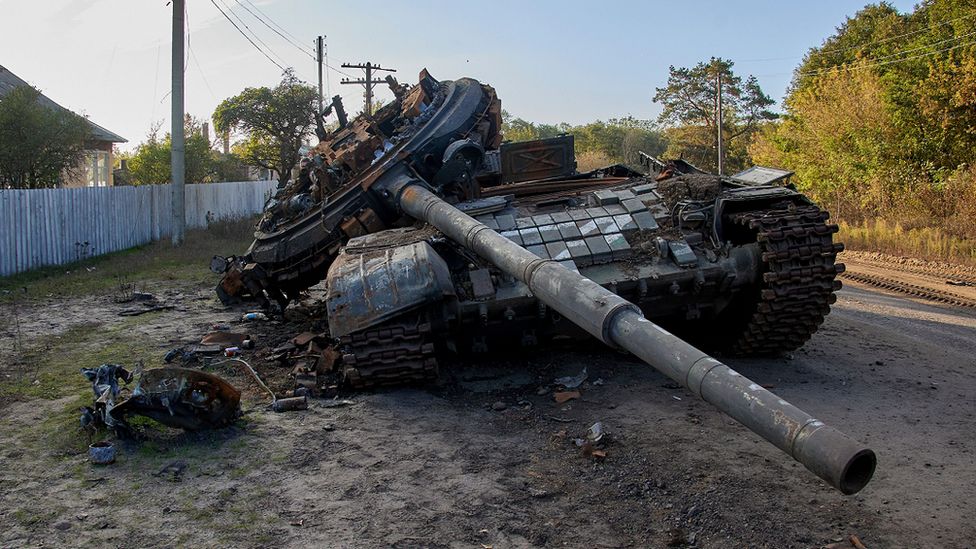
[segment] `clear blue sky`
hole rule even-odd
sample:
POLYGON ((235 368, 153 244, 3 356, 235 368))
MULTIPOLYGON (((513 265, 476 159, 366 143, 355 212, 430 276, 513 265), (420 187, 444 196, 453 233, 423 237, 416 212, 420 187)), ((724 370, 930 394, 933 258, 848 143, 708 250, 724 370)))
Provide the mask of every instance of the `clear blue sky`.
MULTIPOLYGON (((368 60, 399 69, 397 78, 413 84, 420 69, 427 67, 436 78, 474 77, 495 86, 507 111, 531 121, 576 123, 629 115, 652 119, 659 111, 650 98, 666 79, 669 65, 689 66, 715 55, 734 60, 737 73, 757 75, 764 90, 776 100, 783 98, 792 70, 810 47, 816 46, 865 4, 859 1, 833 0, 800 2, 764 0, 737 2, 704 0, 668 1, 489 1, 332 2, 305 0, 250 0, 311 50, 315 35, 327 34, 330 64, 368 60)), ((168 121, 170 9, 164 0, 0 0, 0 64, 42 89, 51 98, 131 140, 126 149, 143 140, 152 121, 168 121)), ((188 0, 188 22, 191 52, 186 70, 186 106, 189 113, 206 118, 220 100, 248 86, 274 85, 281 71, 258 52, 226 21, 209 0, 188 0)), ((314 61, 245 12, 246 0, 215 0, 218 6, 231 8, 302 79, 315 83, 314 61)), ((361 88, 339 85, 340 74, 330 71, 331 92, 343 94, 351 111, 361 108, 361 88)), ((892 3, 902 12, 913 9, 912 1, 896 0, 892 3)))

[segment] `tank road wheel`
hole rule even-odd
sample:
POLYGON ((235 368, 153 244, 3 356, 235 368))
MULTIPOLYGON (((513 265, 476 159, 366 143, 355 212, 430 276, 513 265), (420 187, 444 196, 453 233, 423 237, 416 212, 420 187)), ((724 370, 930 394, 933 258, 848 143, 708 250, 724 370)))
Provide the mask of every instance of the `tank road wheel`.
POLYGON ((767 355, 795 350, 807 341, 818 328, 836 300, 835 292, 842 287, 836 276, 844 271, 844 265, 835 262, 837 253, 843 250, 843 244, 833 243, 833 234, 839 230, 837 225, 827 223, 830 214, 814 205, 795 206, 791 204, 787 208, 738 213, 732 216, 733 223, 754 233, 761 250, 762 264, 761 284, 756 288, 741 331, 732 340, 728 351, 741 355, 767 355))
POLYGON ((364 331, 351 334, 344 338, 343 379, 350 386, 357 389, 364 389, 379 386, 429 382, 437 379, 438 369, 431 325, 422 314, 408 319, 391 321, 364 331))

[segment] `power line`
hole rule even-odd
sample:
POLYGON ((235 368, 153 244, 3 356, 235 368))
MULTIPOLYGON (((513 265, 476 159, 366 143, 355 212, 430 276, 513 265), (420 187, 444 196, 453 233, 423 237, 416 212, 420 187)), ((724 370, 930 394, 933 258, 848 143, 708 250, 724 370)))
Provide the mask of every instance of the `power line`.
POLYGON ((233 9, 228 6, 224 0, 220 0, 221 4, 243 25, 248 32, 276 58, 283 63, 287 65, 287 63, 282 56, 278 55, 271 47, 262 40, 258 34, 251 29, 247 24, 233 9))
POLYGON ((840 48, 836 48, 821 50, 821 53, 829 53, 846 51, 883 43, 909 36, 912 36, 924 32, 930 31, 942 26, 948 25, 955 22, 976 17, 976 12, 968 15, 945 21, 939 22, 936 25, 932 25, 925 28, 881 39, 863 44, 840 48))
MULTIPOLYGON (((865 58, 864 61, 872 61, 868 63, 857 65, 848 63, 801 73, 795 73, 798 76, 816 76, 830 71, 837 68, 846 68, 849 70, 860 70, 866 68, 878 67, 921 58, 948 52, 960 48, 976 44, 976 41, 969 42, 932 52, 928 52, 898 59, 890 59, 910 52, 930 47, 939 44, 966 37, 972 35, 976 35, 976 31, 953 39, 948 39, 925 46, 902 51, 886 56, 880 58, 870 59, 865 58)), ((794 73, 773 73, 769 74, 753 75, 757 77, 768 77, 787 76, 794 73)))
MULTIPOLYGON (((972 41, 963 44, 959 44, 945 49, 933 52, 929 52, 899 59, 892 60, 879 63, 874 63, 850 66, 850 64, 840 65, 839 67, 847 68, 849 70, 859 70, 876 67, 883 66, 930 56, 948 52, 960 48, 973 45, 976 45, 976 41, 972 41)), ((823 72, 831 70, 832 69, 821 69, 823 70, 806 73, 800 73, 799 76, 815 76, 823 72)))
POLYGON ((922 46, 906 50, 901 51, 881 57, 870 59, 873 61, 879 61, 896 57, 916 51, 928 49, 932 47, 941 45, 946 43, 958 41, 970 36, 976 35, 976 31, 975 31, 962 35, 946 39, 922 46))
POLYGON ((217 4, 215 0, 210 0, 211 2, 220 12, 235 28, 243 36, 260 52, 270 61, 278 67, 284 73, 287 69, 272 58, 263 50, 246 34, 238 26, 217 4))
MULTIPOLYGON (((216 96, 211 87, 199 62, 191 45, 191 40, 190 38, 192 33, 189 28, 190 27, 190 23, 188 19, 188 11, 185 7, 184 12, 184 16, 186 27, 186 41, 189 57, 191 57, 205 85, 213 98, 216 99, 216 96)), ((185 67, 190 63, 186 62, 184 66, 184 74, 185 72, 185 67)))
POLYGON ((234 1, 243 8, 255 18, 287 42, 306 55, 310 56, 314 61, 315 57, 302 47, 294 42, 255 13, 239 0, 234 1))
MULTIPOLYGON (((861 44, 843 47, 826 49, 822 49, 817 53, 833 53, 846 51, 863 48, 874 45, 879 44, 933 30, 952 23, 976 17, 976 13, 945 21, 939 22, 935 25, 932 25, 925 28, 861 44)), ((762 58, 736 60, 741 63, 756 62, 775 61, 797 59, 801 59, 805 56, 797 56, 762 58)))
MULTIPOLYGON (((328 46, 326 36, 323 36, 323 46, 324 64, 328 67, 328 46)), ((329 73, 330 72, 326 71, 326 86, 327 94, 331 97, 331 89, 329 73)))
POLYGON ((297 42, 302 41, 296 37, 286 29, 276 22, 269 16, 266 14, 252 2, 249 0, 245 0, 248 4, 252 6, 256 11, 264 16, 269 21, 277 27, 283 32, 289 36, 297 42))

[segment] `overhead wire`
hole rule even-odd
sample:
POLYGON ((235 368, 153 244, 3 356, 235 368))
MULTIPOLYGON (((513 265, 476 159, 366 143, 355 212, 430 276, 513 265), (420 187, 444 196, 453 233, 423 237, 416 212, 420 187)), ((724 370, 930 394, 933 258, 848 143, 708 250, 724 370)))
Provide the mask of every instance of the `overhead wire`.
POLYGON ((258 20, 268 28, 297 49, 314 60, 315 60, 315 56, 307 50, 294 42, 275 28, 264 19, 249 8, 239 0, 235 0, 235 2, 251 14, 254 18, 258 20))
MULTIPOLYGON (((848 70, 859 70, 894 64, 949 52, 964 47, 976 44, 976 41, 971 41, 962 44, 958 44, 941 50, 923 53, 907 57, 903 57, 898 59, 889 59, 902 54, 927 48, 933 46, 930 45, 903 51, 879 58, 871 59, 864 58, 863 61, 870 61, 872 62, 857 64, 847 63, 840 65, 795 74, 798 76, 816 76, 838 68, 845 68, 848 70)), ((757 77, 764 77, 787 76, 795 73, 774 73, 768 74, 753 75, 757 77)), ((960 39, 970 35, 976 35, 976 32, 961 36, 957 38, 960 39)), ((952 40, 947 39, 934 44, 944 43, 952 40)))
POLYGON ((939 22, 935 25, 931 25, 921 29, 877 40, 863 44, 843 47, 839 48, 829 48, 820 51, 823 53, 830 53, 846 51, 863 48, 869 46, 883 43, 933 30, 939 27, 951 24, 960 21, 976 17, 976 13, 973 13, 949 20, 939 22))
POLYGON ((239 33, 247 39, 247 41, 283 72, 287 70, 286 68, 276 61, 256 44, 221 8, 217 5, 216 0, 210 0, 214 6, 235 28, 239 33))
POLYGON ((264 42, 258 34, 253 30, 250 27, 233 9, 226 4, 225 0, 220 0, 221 4, 241 23, 248 32, 275 57, 284 64, 288 65, 284 58, 275 52, 268 44, 264 42))
MULTIPOLYGON (((325 65, 328 66, 328 47, 325 35, 323 37, 323 60, 325 65)), ((326 86, 327 93, 330 97, 331 95, 330 75, 329 71, 326 71, 326 86)))
MULTIPOLYGON (((880 39, 862 44, 833 48, 821 49, 818 53, 834 53, 847 51, 864 48, 883 43, 929 31, 960 21, 976 17, 976 12, 968 15, 963 16, 949 20, 939 22, 935 25, 931 25, 925 28, 880 39)), ((745 59, 737 60, 737 62, 743 63, 785 60, 796 59, 801 59, 805 56, 789 56, 787 57, 777 57, 767 58, 745 59)))
MULTIPOLYGON (((912 56, 882 62, 878 62, 851 66, 847 65, 841 65, 841 67, 847 67, 851 70, 859 70, 887 65, 921 58, 948 52, 960 48, 976 44, 976 40, 960 44, 937 51, 924 53, 912 56)), ((819 69, 821 70, 798 74, 801 76, 815 76, 832 69, 819 69)), ((913 50, 905 50, 908 51, 915 51, 913 50)))
MULTIPOLYGON (((190 30, 190 24, 188 18, 188 12, 186 11, 186 7, 184 4, 185 9, 184 14, 184 18, 186 22, 186 43, 189 56, 193 61, 206 87, 213 98, 216 99, 216 95, 209 83, 191 45, 190 37, 192 33, 190 30)), ((186 67, 187 62, 184 66, 184 76, 185 74, 186 67)))
MULTIPOLYGON (((285 39, 292 45, 315 60, 315 56, 298 44, 301 40, 291 33, 285 28, 264 12, 250 0, 243 0, 255 10, 260 16, 243 6, 253 16, 258 19, 267 26, 269 23, 281 31, 281 32, 272 28, 278 35, 285 39), (280 33, 282 33, 286 35, 292 39, 289 39, 280 33)), ((355 78, 351 74, 333 66, 328 61, 327 49, 323 65, 329 69, 342 75, 351 78, 355 78)), ((239 5, 242 0, 235 0, 239 5)))
POLYGON ((256 11, 260 13, 270 21, 274 25, 283 32, 289 36, 297 42, 301 42, 301 40, 291 33, 286 29, 282 26, 276 22, 269 16, 262 11, 259 7, 249 0, 245 0, 248 4, 252 6, 256 11))

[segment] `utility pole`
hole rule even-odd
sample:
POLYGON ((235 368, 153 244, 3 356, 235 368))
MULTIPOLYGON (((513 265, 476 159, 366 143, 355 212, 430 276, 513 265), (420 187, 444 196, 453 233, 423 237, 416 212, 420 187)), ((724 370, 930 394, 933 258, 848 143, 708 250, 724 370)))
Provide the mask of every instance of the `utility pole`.
POLYGON ((345 77, 340 84, 357 84, 364 85, 365 89, 365 111, 368 115, 372 115, 372 89, 375 84, 382 84, 386 80, 373 80, 372 75, 373 71, 381 71, 396 72, 396 69, 383 68, 379 65, 368 62, 364 64, 351 64, 345 63, 341 65, 344 68, 352 68, 363 69, 365 72, 365 79, 351 80, 345 77))
POLYGON ((318 75, 318 112, 320 117, 323 110, 323 74, 324 52, 324 36, 318 36, 316 39, 316 55, 318 75))
POLYGON ((716 98, 717 136, 717 167, 718 175, 723 175, 723 136, 722 132, 723 126, 722 95, 722 89, 721 72, 717 72, 716 87, 717 91, 716 98))
POLYGON ((173 0, 172 45, 172 69, 171 116, 172 120, 171 137, 172 211, 172 245, 177 246, 183 245, 185 230, 185 189, 184 185, 185 169, 184 108, 184 18, 185 0, 173 0))

